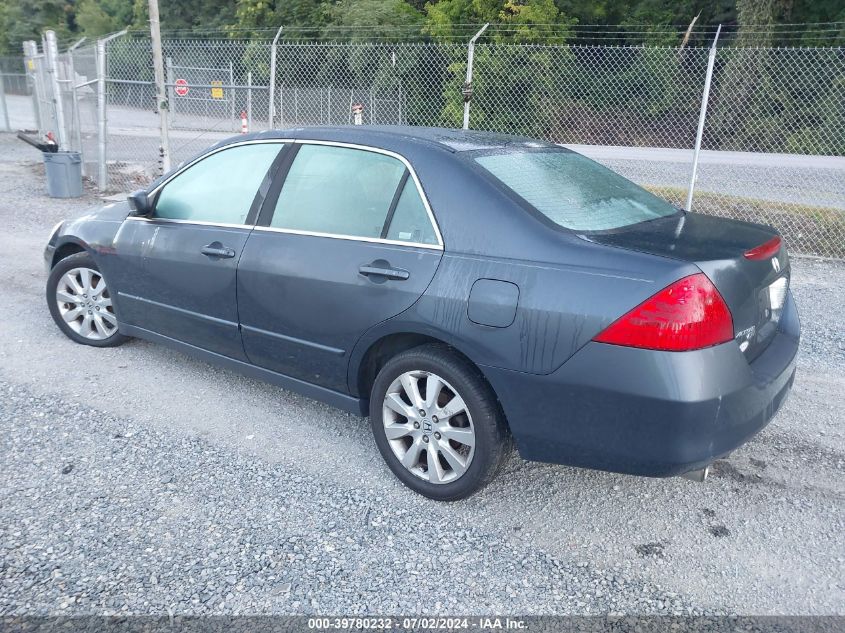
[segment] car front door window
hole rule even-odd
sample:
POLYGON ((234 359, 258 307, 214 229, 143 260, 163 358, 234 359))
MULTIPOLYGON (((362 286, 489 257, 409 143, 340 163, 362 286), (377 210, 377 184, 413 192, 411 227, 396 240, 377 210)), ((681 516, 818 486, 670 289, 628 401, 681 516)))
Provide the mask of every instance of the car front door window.
POLYGON ((194 164, 165 184, 155 201, 154 218, 197 222, 240 225, 245 223, 260 185, 281 148, 280 143, 255 143, 235 146, 213 153, 194 164))

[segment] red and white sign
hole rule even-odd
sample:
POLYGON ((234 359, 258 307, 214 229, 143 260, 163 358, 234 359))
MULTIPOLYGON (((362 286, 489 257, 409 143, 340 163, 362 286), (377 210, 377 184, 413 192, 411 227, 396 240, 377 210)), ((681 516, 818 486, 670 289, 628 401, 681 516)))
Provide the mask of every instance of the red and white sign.
POLYGON ((184 79, 180 78, 175 81, 175 85, 174 92, 179 96, 185 96, 188 94, 189 90, 188 82, 184 79))

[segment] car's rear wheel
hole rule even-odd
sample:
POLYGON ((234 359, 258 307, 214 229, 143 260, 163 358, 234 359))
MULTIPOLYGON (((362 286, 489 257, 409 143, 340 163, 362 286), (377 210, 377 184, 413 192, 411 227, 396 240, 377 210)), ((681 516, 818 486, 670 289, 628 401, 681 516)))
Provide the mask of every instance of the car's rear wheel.
POLYGON ((504 423, 494 394, 476 368, 456 354, 441 346, 427 345, 403 352, 387 362, 378 374, 372 388, 370 403, 371 426, 380 452, 395 475, 409 487, 423 495, 436 500, 457 500, 471 495, 491 481, 507 452, 507 437, 504 423))
POLYGON ((105 278, 88 253, 77 253, 59 261, 50 272, 47 284, 47 299, 51 315, 64 334, 77 343, 99 347, 107 347, 119 345, 126 341, 127 337, 118 332, 118 323, 113 302, 113 290, 108 285, 105 278))

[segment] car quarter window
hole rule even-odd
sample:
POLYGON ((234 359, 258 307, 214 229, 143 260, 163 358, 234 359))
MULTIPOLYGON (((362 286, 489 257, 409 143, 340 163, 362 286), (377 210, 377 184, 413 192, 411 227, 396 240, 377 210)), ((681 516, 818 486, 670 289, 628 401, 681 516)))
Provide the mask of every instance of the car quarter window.
POLYGON ((386 239, 435 245, 439 243, 425 206, 413 179, 408 178, 405 182, 397 204, 386 235, 386 239))
POLYGON ((241 224, 245 223, 258 188, 282 147, 281 143, 252 143, 228 148, 214 153, 190 166, 164 185, 157 198, 153 217, 227 224, 241 224))
MULTIPOLYGON (((399 186, 406 181, 413 186, 412 179, 402 179, 406 172, 405 165, 395 157, 371 151, 327 145, 302 144, 286 177, 277 201, 270 226, 277 228, 335 235, 372 238, 385 238, 385 226, 399 186)), ((388 235, 401 232, 404 237, 389 237, 398 240, 425 242, 433 232, 427 217, 428 227, 420 226, 414 208, 413 194, 417 199, 417 204, 422 204, 414 186, 412 194, 401 193, 388 235), (398 227, 401 222, 406 227, 393 231, 393 223, 398 227), (415 230, 420 239, 414 239, 415 230)))

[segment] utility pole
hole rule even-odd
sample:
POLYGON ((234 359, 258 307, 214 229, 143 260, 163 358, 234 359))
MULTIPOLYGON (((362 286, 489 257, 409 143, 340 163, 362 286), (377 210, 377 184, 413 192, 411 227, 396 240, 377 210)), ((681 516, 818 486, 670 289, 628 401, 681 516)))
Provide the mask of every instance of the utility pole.
POLYGON ((149 0, 149 10, 150 26, 157 100, 160 122, 160 153, 162 169, 164 173, 170 170, 171 164, 170 149, 168 131, 168 115, 169 105, 165 83, 164 66, 160 28, 158 0, 149 0))

